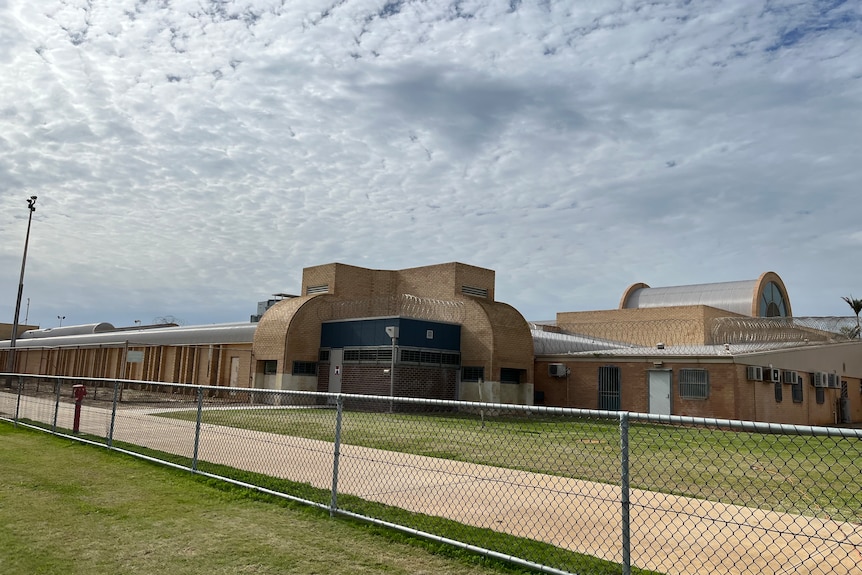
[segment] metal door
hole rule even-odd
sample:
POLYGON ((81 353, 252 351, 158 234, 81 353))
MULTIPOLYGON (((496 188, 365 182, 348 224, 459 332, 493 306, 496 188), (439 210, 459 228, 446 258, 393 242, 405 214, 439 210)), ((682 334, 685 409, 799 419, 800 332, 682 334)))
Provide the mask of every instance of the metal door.
POLYGON ((620 410, 621 403, 620 398, 621 376, 619 367, 613 366, 604 366, 599 368, 598 375, 598 408, 601 410, 616 411, 620 410))
POLYGON ((649 413, 654 414, 667 415, 671 415, 672 411, 671 400, 671 372, 668 370, 656 370, 648 372, 649 404, 649 413))

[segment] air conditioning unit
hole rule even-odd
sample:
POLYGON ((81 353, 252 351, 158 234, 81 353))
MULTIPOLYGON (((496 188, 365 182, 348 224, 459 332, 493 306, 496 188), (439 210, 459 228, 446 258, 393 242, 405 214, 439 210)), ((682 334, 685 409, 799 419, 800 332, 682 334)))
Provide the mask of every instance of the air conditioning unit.
POLYGON ((566 377, 569 372, 565 364, 559 363, 550 363, 548 366, 548 372, 551 377, 566 377))
POLYGON ((781 381, 781 370, 773 368, 768 370, 769 374, 769 381, 773 383, 777 383, 781 381))
POLYGON ((827 386, 830 388, 835 388, 837 389, 841 387, 840 382, 840 376, 834 373, 827 373, 827 386))
POLYGON ((759 366, 747 366, 746 373, 747 379, 750 381, 763 381, 763 368, 759 366))
POLYGON ((815 387, 822 387, 820 388, 828 387, 828 378, 826 372, 816 372, 812 374, 812 382, 815 387))
POLYGON ((798 373, 795 371, 784 371, 782 375, 783 377, 783 383, 788 384, 794 385, 798 384, 799 380, 798 373))

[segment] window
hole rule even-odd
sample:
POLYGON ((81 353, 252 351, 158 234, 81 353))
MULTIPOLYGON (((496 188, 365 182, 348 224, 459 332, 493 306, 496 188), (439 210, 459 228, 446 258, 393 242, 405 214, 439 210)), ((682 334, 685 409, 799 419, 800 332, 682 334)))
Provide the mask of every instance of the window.
POLYGON ((316 362, 300 361, 294 361, 292 375, 317 375, 317 366, 316 362))
POLYGON ((484 367, 470 367, 466 366, 462 368, 462 381, 475 381, 484 380, 484 367))
POLYGON ((330 358, 330 350, 328 349, 321 349, 319 352, 319 358, 318 358, 320 362, 329 362, 330 358))
POLYGON ((521 384, 521 374, 525 371, 520 369, 508 368, 501 368, 500 383, 521 384))
POLYGON ((262 362, 263 364, 263 373, 266 375, 273 375, 277 373, 277 360, 266 360, 262 362))
POLYGON ((821 405, 825 403, 825 394, 824 387, 815 387, 815 392, 816 404, 821 405))
POLYGON ((376 363, 382 363, 387 364, 391 363, 392 353, 392 349, 390 345, 385 347, 363 348, 346 348, 343 352, 343 361, 346 363, 353 362, 376 363))
POLYGON ((681 398, 688 399, 708 399, 709 395, 709 382, 708 371, 704 369, 680 369, 679 374, 679 394, 681 398))
POLYGON ((411 349, 400 349, 400 362, 419 363, 421 360, 421 352, 417 350, 411 349))
POLYGON ((803 403, 803 383, 801 375, 797 378, 797 382, 793 384, 791 388, 792 394, 792 399, 794 403, 803 403))
POLYGON ((774 382, 774 388, 775 400, 777 403, 781 403, 783 399, 783 384, 780 382, 774 382))
POLYGON ((400 348, 399 362, 408 363, 412 363, 439 367, 440 365, 453 366, 458 366, 460 363, 460 354, 456 353, 425 349, 400 348))
POLYGON ((621 407, 621 369, 617 366, 603 366, 598 368, 598 406, 599 410, 618 411, 621 407))
POLYGON ((778 285, 774 282, 768 282, 760 295, 760 303, 759 307, 761 317, 787 317, 787 308, 785 303, 785 299, 778 285))

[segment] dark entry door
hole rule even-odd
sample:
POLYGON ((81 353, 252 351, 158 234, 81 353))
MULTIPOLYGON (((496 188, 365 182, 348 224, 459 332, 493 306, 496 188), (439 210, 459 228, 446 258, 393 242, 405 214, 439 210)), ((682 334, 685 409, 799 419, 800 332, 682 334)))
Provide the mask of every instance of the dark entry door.
POLYGON ((620 368, 615 366, 605 366, 599 367, 598 374, 598 408, 601 410, 615 411, 620 410, 620 402, 621 380, 620 368))

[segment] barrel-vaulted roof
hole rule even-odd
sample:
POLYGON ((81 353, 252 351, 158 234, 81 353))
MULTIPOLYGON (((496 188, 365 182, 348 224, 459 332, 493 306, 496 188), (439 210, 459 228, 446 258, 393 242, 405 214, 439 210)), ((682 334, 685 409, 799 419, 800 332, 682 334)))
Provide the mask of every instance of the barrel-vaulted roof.
POLYGON ((784 283, 775 272, 766 272, 757 279, 738 281, 653 288, 643 283, 632 284, 624 293, 620 303, 620 309, 636 309, 703 305, 718 308, 732 313, 754 317, 791 317, 790 301, 784 283))

